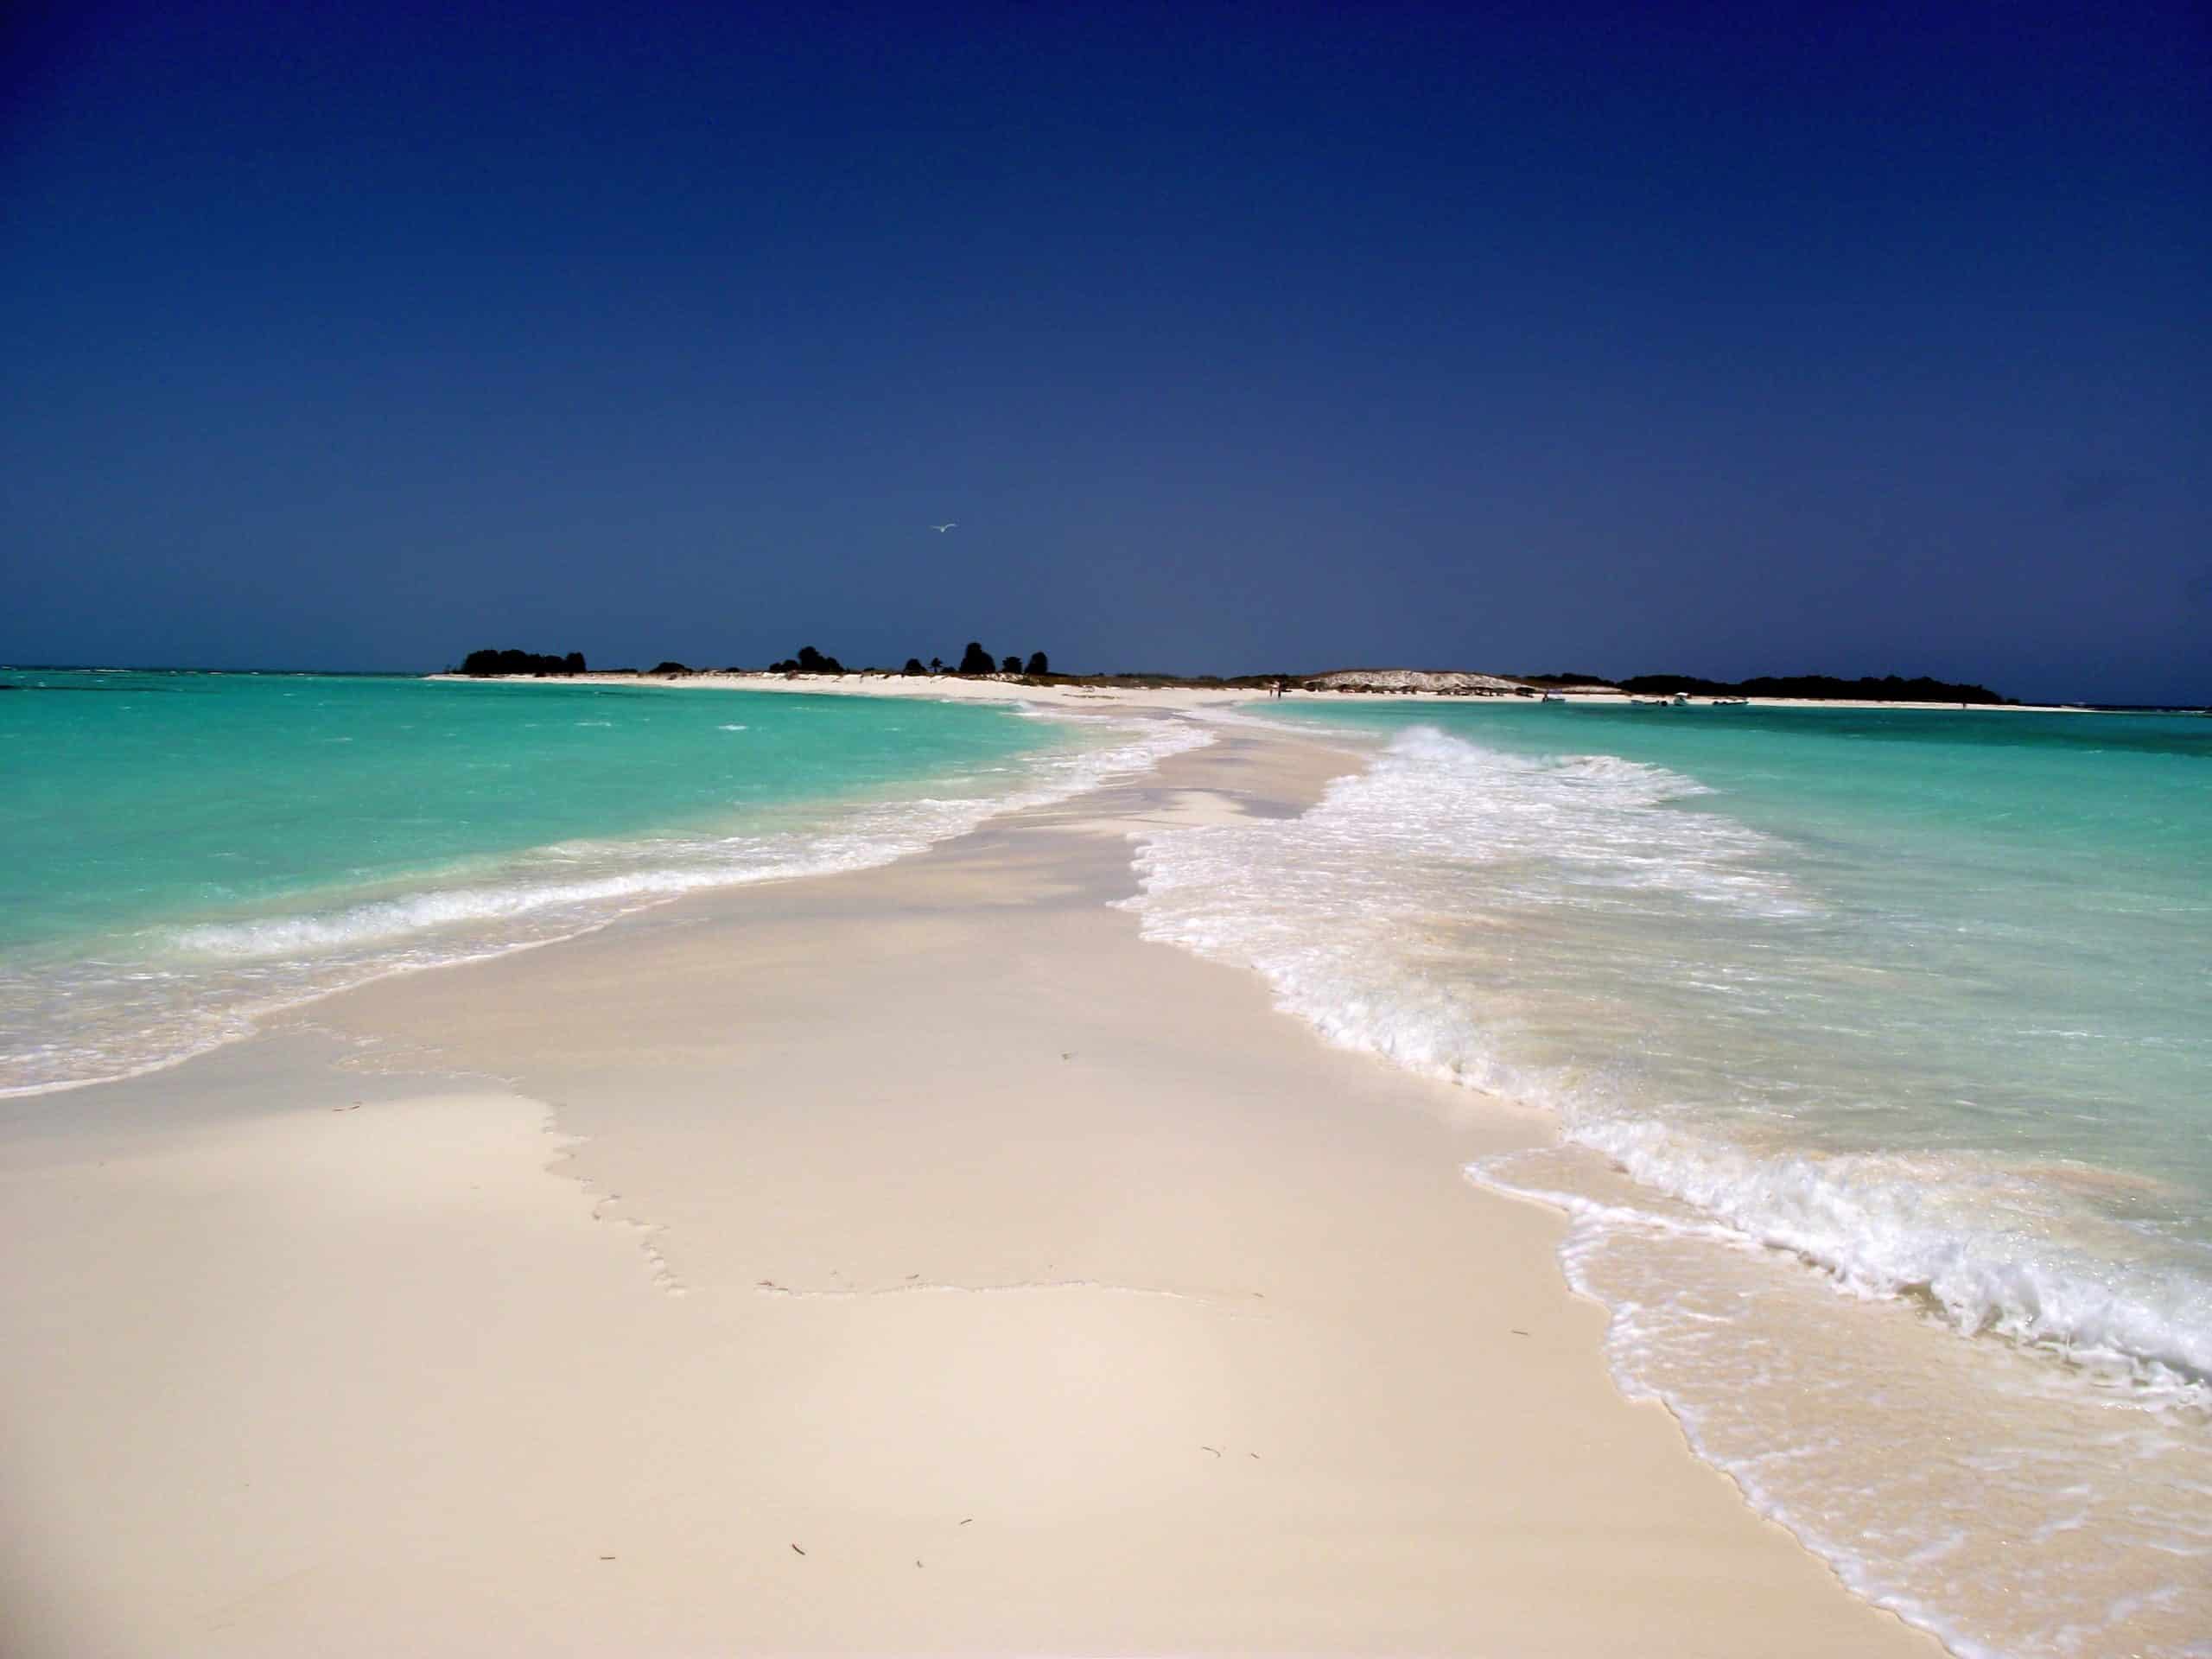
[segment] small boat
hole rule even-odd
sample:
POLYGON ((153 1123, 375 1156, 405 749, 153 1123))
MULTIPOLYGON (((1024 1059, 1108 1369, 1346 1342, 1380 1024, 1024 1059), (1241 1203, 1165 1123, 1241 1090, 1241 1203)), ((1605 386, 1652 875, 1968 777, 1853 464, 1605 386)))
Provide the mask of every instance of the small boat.
POLYGON ((1541 701, 1545 703, 1564 703, 1567 700, 1561 694, 1548 692, 1541 696, 1541 701))
POLYGON ((1658 697, 1631 696, 1630 700, 1631 706, 1643 707, 1656 707, 1665 706, 1665 700, 1658 697))
POLYGON ((1685 693, 1675 693, 1669 701, 1669 706, 1677 707, 1685 707, 1689 705, 1689 700, 1685 693))
POLYGON ((1712 707, 1748 707, 1748 697, 1723 697, 1712 699, 1712 707))

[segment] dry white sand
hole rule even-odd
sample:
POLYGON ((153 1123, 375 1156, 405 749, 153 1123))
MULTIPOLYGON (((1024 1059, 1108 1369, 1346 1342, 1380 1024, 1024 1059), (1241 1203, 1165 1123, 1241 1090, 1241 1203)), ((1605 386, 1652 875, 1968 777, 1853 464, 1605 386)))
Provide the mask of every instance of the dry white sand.
POLYGON ((1328 1049, 1270 1007, 1257 979, 1150 944, 1107 900, 1131 890, 1127 831, 1148 817, 1294 810, 1349 759, 1239 728, 1146 781, 1011 818, 895 867, 685 902, 564 945, 378 984, 316 1006, 282 1031, 150 1077, 14 1105, 1 1131, 0 1649, 11 1656, 1111 1652, 1933 1655, 1936 1644, 1862 1603, 1688 1452, 1671 1418, 1617 1395, 1599 1360, 1601 1311, 1567 1294, 1554 1259, 1557 1218, 1471 1189, 1457 1173, 1471 1155, 1544 1135, 1540 1119, 1328 1049))
MULTIPOLYGON (((1265 694, 1249 688, 1104 686, 949 674, 908 676, 868 671, 841 675, 701 672, 680 676, 589 673, 543 679, 523 676, 480 677, 474 683, 531 685, 600 684, 615 687, 650 686, 700 690, 918 698, 952 702, 1018 702, 1088 710, 1188 712, 1265 700, 1265 694)), ((435 674, 432 679, 454 680, 472 677, 435 674)))
MULTIPOLYGON (((1018 678, 964 677, 952 674, 907 676, 880 671, 855 671, 842 675, 709 671, 681 675, 593 673, 546 679, 525 676, 481 677, 475 683, 549 685, 598 684, 848 696, 919 697, 940 700, 1027 702, 1048 707, 1138 709, 1173 712, 1281 702, 1359 703, 1371 700, 1408 699, 1499 707, 1540 706, 1537 697, 1502 695, 1475 698, 1413 689, 1361 693, 1287 690, 1280 700, 1255 688, 1078 684, 1052 681, 1029 683, 1018 678)), ((1756 697, 1746 700, 1751 706, 1771 708, 2082 714, 2097 712, 2073 705, 1985 704, 1756 697)), ((1562 696, 1568 703, 1623 708, 1653 702, 1621 692, 1575 692, 1562 696)), ((1690 697, 1688 707, 1715 707, 1715 698, 1690 697)), ((429 678, 448 680, 471 677, 434 675, 429 678)))

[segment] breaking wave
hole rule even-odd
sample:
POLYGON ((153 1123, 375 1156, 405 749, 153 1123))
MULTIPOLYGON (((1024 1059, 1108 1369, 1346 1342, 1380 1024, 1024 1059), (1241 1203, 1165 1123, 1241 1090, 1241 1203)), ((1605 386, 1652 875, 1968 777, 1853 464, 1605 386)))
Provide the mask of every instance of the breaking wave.
MULTIPOLYGON (((1822 1548, 1863 1592, 1941 1630, 1963 1650, 2009 1650, 1978 1638, 1980 1592, 1936 1587, 1938 1550, 1916 1566, 1854 1555, 1859 1529, 1891 1525, 1878 1502, 1847 1514, 1761 1462, 1779 1446, 1821 1440, 1798 1404, 1760 1386, 1777 1365, 1669 1367, 1740 1304, 1781 1319, 1757 1280, 1694 1314, 1694 1298, 1764 1252, 1853 1300, 2000 1345, 2060 1380, 2064 1400, 2178 1415, 2160 1430, 2199 1460, 2212 1371, 2212 1254, 2159 1224, 2155 1179, 2080 1161, 1991 1151, 1983 1103, 1953 1099, 1940 1013, 1975 1020, 1979 1006, 1930 1013, 1923 985, 1902 986, 1885 952, 1914 948, 1903 925, 1836 898, 1804 849, 1716 810, 1704 784, 1669 768, 1602 754, 1519 755, 1415 727, 1298 819, 1162 829, 1139 838, 1137 911, 1145 936, 1260 972, 1281 1005, 1332 1042, 1415 1071, 1549 1109, 1565 1144, 1533 1170, 1517 1158, 1471 1167, 1478 1183, 1564 1208, 1575 1218, 1568 1265, 1578 1283, 1614 1306, 1614 1363, 1624 1385, 1661 1396, 1762 1506, 1822 1548), (1882 999, 1910 991, 1919 1000, 1892 1022, 1882 999), (1720 1417, 1746 1423, 1738 1459, 1720 1417), (1669 1274, 1647 1271, 1663 1244, 1669 1274)), ((2058 1397, 2037 1396, 2019 1433, 2065 1465, 2058 1397)), ((2146 1548, 2212 1553, 2212 1529, 2183 1527, 2146 1548)), ((1815 1302, 1789 1305, 1808 1350, 1823 1315, 1815 1302)), ((2033 1526, 2053 1522, 2033 1484, 2018 1498, 2033 1526)), ((2049 1611, 2045 1634, 2087 1617, 2074 1607, 2049 1611)), ((1876 1471, 1853 1490, 1897 1494, 1876 1471)), ((1947 1502, 1919 1492, 1910 1505, 1932 1515, 1947 1502)), ((2084 1475, 2083 1491, 2111 1485, 2107 1471, 2084 1475)), ((2107 1530, 2124 1532, 2118 1486, 2107 1530)), ((2070 1651, 2032 1639, 2011 1650, 2070 1651)))

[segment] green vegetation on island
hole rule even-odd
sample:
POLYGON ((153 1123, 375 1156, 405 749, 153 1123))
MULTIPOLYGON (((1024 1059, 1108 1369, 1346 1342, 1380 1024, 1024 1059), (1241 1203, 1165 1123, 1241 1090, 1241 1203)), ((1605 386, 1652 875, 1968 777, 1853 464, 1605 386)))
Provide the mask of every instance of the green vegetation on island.
POLYGON ((586 659, 582 652, 571 652, 563 656, 528 652, 512 648, 504 650, 481 649, 467 653, 460 671, 464 675, 478 677, 514 675, 546 676, 569 676, 587 672, 586 659))
MULTIPOLYGON (((969 640, 957 666, 950 670, 941 658, 907 657, 902 669, 851 669, 810 644, 764 670, 724 669, 723 673, 767 672, 790 676, 896 673, 909 677, 944 674, 1080 684, 1269 690, 1294 687, 1309 691, 1398 693, 1419 690, 1459 696, 1535 696, 1540 690, 1611 690, 1646 696, 1700 696, 2007 706, 2018 702, 1983 685, 1891 674, 1849 679, 1828 675, 1764 676, 1731 682, 1681 674, 1646 674, 1616 679, 1595 673, 1563 671, 1500 676, 1464 671, 1338 670, 1321 674, 1273 673, 1229 677, 1159 672, 1055 673, 1045 652, 995 657, 980 641, 969 640)), ((472 677, 576 676, 588 671, 582 652, 557 655, 486 649, 470 652, 459 671, 472 677)), ((645 672, 671 678, 707 671, 670 659, 645 672)), ((601 671, 636 676, 635 668, 601 671)))
POLYGON ((809 645, 801 647, 794 658, 771 664, 771 671, 788 673, 810 673, 841 676, 847 671, 836 658, 824 655, 815 646, 809 645))

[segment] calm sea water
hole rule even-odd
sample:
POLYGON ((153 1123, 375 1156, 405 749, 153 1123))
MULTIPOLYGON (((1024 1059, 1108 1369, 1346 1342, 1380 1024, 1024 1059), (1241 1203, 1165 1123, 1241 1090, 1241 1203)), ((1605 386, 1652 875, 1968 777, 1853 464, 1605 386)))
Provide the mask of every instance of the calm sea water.
POLYGON ((677 893, 733 883, 880 863, 969 827, 995 809, 1067 793, 1190 737, 1188 733, 1038 719, 977 705, 660 688, 449 683, 389 677, 1 671, 0 775, 0 1093, 35 1091, 139 1071, 247 1033, 257 1014, 374 977, 562 938, 677 893))
MULTIPOLYGON (((1138 851, 1147 932, 1257 969, 1329 1039, 1552 1109, 1563 1144, 1469 1171, 1476 1181, 1565 1207, 1570 1278, 1611 1307, 1611 1358, 1625 1388, 1665 1400, 1700 1448, 1861 1590, 1972 1654, 2208 1654, 2212 1593, 2212 721, 2173 717, 1351 703, 1293 713, 1372 746, 1375 764, 1300 818, 1154 832, 1138 851)), ((1042 721, 977 706, 671 690, 308 677, 1 671, 0 776, 0 1091, 37 1092, 156 1066, 251 1030, 257 1016, 368 978, 556 939, 689 890, 887 861, 1014 804, 1061 798, 1203 737, 1182 722, 1042 721)))
POLYGON ((1568 1208, 1570 1276, 1612 1307, 1611 1358, 1628 1389, 1666 1399, 1701 1449, 1862 1590, 1975 1654, 2212 1653, 2212 719, 2152 716, 1360 703, 1296 715, 1365 734, 1377 758, 1301 819, 1160 832, 1141 852, 1147 932, 1261 970, 1285 1004, 1338 1043, 1553 1109, 1564 1146, 1470 1171, 1476 1180, 1568 1208))

